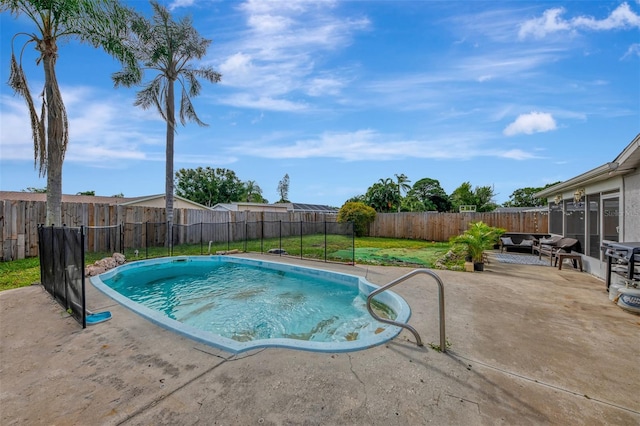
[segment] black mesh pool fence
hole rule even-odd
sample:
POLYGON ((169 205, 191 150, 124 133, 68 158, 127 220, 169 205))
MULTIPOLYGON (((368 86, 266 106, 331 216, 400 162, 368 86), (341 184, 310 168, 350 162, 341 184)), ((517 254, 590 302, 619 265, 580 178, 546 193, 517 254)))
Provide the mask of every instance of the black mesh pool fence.
POLYGON ((85 328, 86 324, 85 305, 84 250, 84 228, 44 226, 38 225, 38 242, 41 276, 41 283, 57 302, 85 328))
POLYGON ((352 223, 297 221, 266 221, 246 222, 233 222, 181 224, 170 225, 164 222, 124 223, 120 225, 108 227, 91 227, 91 241, 86 245, 91 252, 121 251, 128 260, 176 255, 201 255, 234 252, 232 251, 270 253, 329 261, 354 263, 354 236, 352 223))

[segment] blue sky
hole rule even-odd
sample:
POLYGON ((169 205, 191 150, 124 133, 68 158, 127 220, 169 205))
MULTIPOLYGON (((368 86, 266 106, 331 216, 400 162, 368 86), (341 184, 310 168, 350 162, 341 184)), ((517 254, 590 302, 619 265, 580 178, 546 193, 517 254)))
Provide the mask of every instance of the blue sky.
MULTIPOLYGON (((340 206, 350 197, 361 194, 380 179, 404 173, 412 184, 424 177, 438 179, 448 194, 467 180, 474 186, 493 185, 498 203, 506 201, 515 189, 566 180, 614 159, 640 130, 640 0, 618 1, 453 2, 429 1, 212 1, 180 0, 165 3, 176 17, 191 15, 201 36, 214 40, 203 63, 222 73, 221 84, 204 83, 203 93, 193 101, 200 117, 210 127, 198 127, 194 122, 177 130, 174 169, 207 167, 232 169, 242 181, 255 180, 269 201, 278 201, 277 185, 286 173, 290 178, 289 199, 295 202, 340 206)), ((135 89, 114 89, 110 74, 120 69, 117 62, 103 52, 70 40, 60 45, 57 73, 70 121, 70 141, 63 172, 63 193, 95 190, 97 195, 139 196, 164 193, 165 126, 155 110, 144 111, 133 106, 135 89)), ((33 147, 25 104, 7 85, 12 34, 33 29, 28 20, 1 14, 0 72, 0 191, 47 186, 33 166, 33 147)), ((30 46, 23 59, 33 93, 41 92, 43 71, 34 65, 36 54, 30 46)), ((149 3, 137 0, 129 4, 150 17, 149 3)))

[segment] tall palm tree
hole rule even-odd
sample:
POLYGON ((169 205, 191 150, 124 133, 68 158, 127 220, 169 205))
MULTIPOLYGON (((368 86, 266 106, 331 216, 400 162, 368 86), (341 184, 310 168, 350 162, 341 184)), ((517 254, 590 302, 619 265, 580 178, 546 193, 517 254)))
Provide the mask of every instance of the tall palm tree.
POLYGON ((18 33, 14 35, 13 42, 19 37, 26 37, 26 41, 22 47, 17 58, 12 44, 9 84, 14 91, 25 99, 30 117, 34 147, 34 163, 39 169, 39 175, 47 178, 46 225, 61 224, 62 174, 63 162, 69 140, 69 127, 66 110, 59 88, 55 69, 58 56, 58 43, 73 38, 101 48, 118 59, 130 65, 134 64, 132 57, 122 43, 131 11, 121 6, 117 1, 105 0, 0 0, 0 12, 8 11, 16 17, 24 15, 35 24, 36 30, 31 33, 18 33), (42 92, 42 105, 39 115, 22 66, 22 56, 27 45, 32 43, 39 55, 35 63, 42 63, 44 72, 44 86, 42 92))
POLYGON ((149 21, 143 17, 137 17, 132 23, 131 29, 135 35, 129 42, 137 58, 142 64, 140 73, 136 67, 125 67, 113 76, 115 85, 128 87, 141 84, 144 70, 151 70, 159 73, 137 93, 135 105, 146 109, 155 106, 161 116, 166 122, 166 165, 165 184, 166 218, 170 225, 173 221, 174 182, 173 177, 174 137, 176 130, 175 103, 174 87, 177 82, 181 90, 179 114, 181 124, 185 125, 187 121, 193 121, 202 127, 207 125, 197 117, 191 98, 200 94, 201 85, 197 78, 203 78, 212 83, 221 81, 221 74, 208 67, 197 68, 190 65, 193 60, 203 58, 211 41, 200 36, 192 24, 192 20, 186 17, 177 22, 173 20, 167 8, 152 0, 153 18, 149 21))
MULTIPOLYGON (((395 174, 395 176, 397 180, 398 190, 398 196, 400 201, 402 198, 402 193, 403 189, 406 193, 411 187, 407 184, 411 182, 406 175, 402 174, 398 175, 399 174, 395 174)), ((401 206, 401 202, 399 202, 398 205, 398 212, 400 212, 401 206)))

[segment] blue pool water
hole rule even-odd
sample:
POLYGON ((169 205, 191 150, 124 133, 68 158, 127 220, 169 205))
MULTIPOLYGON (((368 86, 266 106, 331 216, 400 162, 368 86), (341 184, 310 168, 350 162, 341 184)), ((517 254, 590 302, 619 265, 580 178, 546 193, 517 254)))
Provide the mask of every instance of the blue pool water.
MULTIPOLYGON (((401 329, 373 320, 366 308, 366 297, 375 287, 361 277, 284 264, 225 256, 195 257, 157 259, 126 264, 90 280, 96 287, 138 313, 165 327, 170 328, 202 342, 233 352, 237 352, 259 347, 273 346, 331 352, 364 349, 384 342, 396 336, 401 329)), ((377 311, 404 323, 409 320, 410 310, 405 301, 392 292, 385 292, 377 298, 377 311)))

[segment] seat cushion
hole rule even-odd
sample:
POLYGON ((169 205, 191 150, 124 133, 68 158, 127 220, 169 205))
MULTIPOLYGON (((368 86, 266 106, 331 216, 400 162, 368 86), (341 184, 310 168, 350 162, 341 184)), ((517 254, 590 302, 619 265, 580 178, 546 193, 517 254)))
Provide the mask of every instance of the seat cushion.
POLYGON ((510 245, 514 245, 513 241, 512 241, 511 237, 501 237, 500 239, 503 245, 505 246, 510 245))

